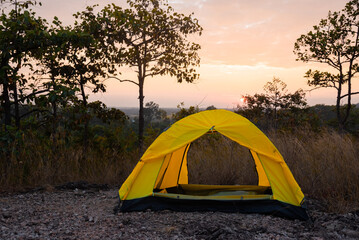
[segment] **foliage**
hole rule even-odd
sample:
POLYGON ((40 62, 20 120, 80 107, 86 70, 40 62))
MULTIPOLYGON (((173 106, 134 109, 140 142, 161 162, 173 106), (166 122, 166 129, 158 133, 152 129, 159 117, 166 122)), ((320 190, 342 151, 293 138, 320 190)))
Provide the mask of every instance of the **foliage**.
POLYGON ((47 185, 56 185, 71 181, 85 180, 91 182, 105 183, 116 185, 122 182, 130 172, 133 166, 137 161, 137 152, 135 146, 136 137, 130 132, 126 133, 121 125, 96 125, 89 128, 93 135, 89 140, 89 147, 86 152, 76 140, 75 130, 70 132, 65 130, 61 131, 55 145, 47 135, 43 131, 35 130, 16 131, 16 135, 12 135, 11 132, 0 132, 0 150, 10 149, 10 151, 0 151, 0 191, 19 190, 47 185), (9 155, 7 157, 11 161, 6 161, 5 155, 9 155))
POLYGON ((0 72, 1 104, 0 159, 1 183, 10 183, 18 177, 19 181, 15 184, 25 185, 32 184, 44 169, 52 169, 50 175, 58 175, 57 168, 61 166, 65 170, 65 164, 73 168, 73 174, 79 177, 87 174, 84 168, 78 167, 88 164, 96 158, 96 165, 104 167, 96 154, 100 156, 119 151, 123 154, 119 158, 135 152, 134 143, 137 138, 129 127, 127 116, 120 110, 106 107, 102 102, 96 102, 88 103, 85 88, 91 87, 93 92, 106 91, 105 86, 101 80, 114 70, 110 55, 110 50, 105 31, 101 28, 104 19, 95 15, 92 8, 88 8, 84 11, 76 14, 77 20, 73 27, 64 27, 59 19, 55 16, 51 25, 28 8, 38 3, 34 1, 9 1, 15 9, 2 12, 0 19, 0 72), (71 157, 71 151, 76 153, 73 160, 67 158, 66 153, 71 157), (87 155, 88 147, 94 147, 87 155), (63 151, 64 156, 56 154, 63 151), (24 74, 25 70, 29 75, 24 74))
POLYGON ((185 117, 195 113, 199 112, 200 110, 198 106, 190 106, 187 110, 184 106, 184 102, 182 102, 176 107, 180 110, 178 112, 172 115, 172 119, 175 121, 177 121, 185 117))
POLYGON ((88 104, 88 107, 90 111, 94 114, 96 118, 101 120, 104 123, 109 124, 112 122, 116 121, 117 123, 124 124, 128 118, 121 110, 114 108, 109 108, 103 103, 99 101, 95 101, 88 104))
POLYGON ((312 117, 310 111, 308 110, 304 92, 301 88, 293 93, 288 93, 287 86, 285 83, 278 78, 273 78, 272 82, 267 82, 264 87, 265 93, 261 94, 248 95, 244 96, 244 106, 238 106, 236 112, 248 118, 263 128, 291 128, 309 121, 312 117))
POLYGON ((152 101, 150 102, 148 102, 145 104, 144 113, 145 126, 151 125, 150 124, 154 121, 161 121, 167 118, 167 113, 163 110, 158 107, 160 106, 152 101))
POLYGON ((333 71, 308 70, 305 76, 308 80, 308 85, 318 88, 335 88, 337 93, 336 99, 336 115, 340 129, 344 128, 347 123, 350 113, 352 105, 351 100, 351 96, 359 93, 352 90, 352 82, 356 74, 359 70, 358 60, 359 54, 359 30, 358 26, 359 8, 359 0, 352 0, 346 4, 345 8, 341 11, 335 12, 329 12, 327 18, 320 21, 318 25, 313 26, 313 30, 300 36, 297 40, 294 46, 294 53, 299 57, 296 59, 306 62, 315 62, 324 63, 330 66, 333 71), (346 97, 346 104, 345 111, 341 111, 340 104, 346 97), (343 90, 345 85, 347 85, 347 91, 343 90))
POLYGON ((5 13, 6 7, 6 5, 11 6, 13 6, 15 10, 18 8, 28 9, 29 8, 32 6, 37 6, 35 5, 42 6, 42 4, 40 1, 28 0, 18 1, 20 0, 0 0, 0 5, 1 3, 3 7, 2 12, 3 13, 5 13))
POLYGON ((26 98, 25 93, 27 80, 24 75, 20 73, 20 69, 24 67, 32 68, 32 63, 30 60, 30 55, 42 48, 47 46, 46 40, 47 32, 46 21, 40 17, 36 16, 35 12, 28 8, 30 2, 27 2, 19 4, 15 1, 15 8, 11 10, 7 14, 3 12, 0 17, 0 85, 2 90, 1 97, 2 119, 5 124, 5 128, 10 125, 14 115, 17 128, 20 128, 20 119, 19 106, 26 98), (12 114, 11 105, 14 105, 14 114, 12 114))
MULTIPOLYGON (((105 20, 98 15, 97 16, 93 13, 94 9, 91 7, 87 7, 86 11, 79 12, 73 15, 77 18, 76 19, 74 27, 71 31, 73 41, 70 41, 68 46, 69 51, 66 55, 69 63, 67 76, 77 82, 80 87, 82 96, 84 93, 83 88, 86 84, 89 88, 91 86, 93 92, 96 93, 100 91, 105 92, 106 88, 101 79, 103 79, 114 72, 114 66, 111 60, 111 53, 106 40, 108 32, 103 29, 103 21, 105 20)), ((83 101, 86 101, 83 95, 83 101)))
POLYGON ((209 106, 205 109, 208 110, 213 110, 218 109, 213 105, 209 106))
MULTIPOLYGON (((2 14, 0 19, 1 37, 0 41, 1 53, 0 83, 2 88, 1 101, 1 117, 6 129, 13 125, 13 118, 17 128, 20 129, 20 122, 30 124, 24 128, 31 126, 44 126, 55 141, 62 127, 69 129, 83 132, 84 147, 86 148, 89 131, 89 124, 93 116, 88 112, 94 105, 96 113, 109 114, 105 106, 97 103, 88 103, 86 88, 90 88, 94 93, 107 91, 102 80, 116 74, 118 66, 128 66, 134 68, 138 73, 138 80, 124 80, 137 84, 140 89, 139 142, 142 142, 144 125, 143 92, 144 81, 146 77, 153 77, 159 75, 168 75, 176 77, 179 82, 185 81, 192 82, 198 78, 195 67, 199 65, 199 58, 197 52, 200 46, 187 40, 188 35, 201 33, 202 29, 192 15, 187 16, 175 12, 165 1, 149 0, 128 0, 129 8, 123 9, 113 4, 107 6, 100 11, 95 11, 96 6, 88 7, 84 11, 74 14, 76 20, 73 26, 63 26, 61 21, 55 16, 51 26, 32 11, 28 6, 37 5, 36 1, 19 2, 10 0, 9 4, 14 4, 14 9, 2 14), (21 73, 27 67, 31 72, 28 77, 21 73)), ((158 106, 147 106, 147 122, 151 122, 153 117, 158 118, 158 106)))
MULTIPOLYGON (((330 105, 325 105, 319 104, 314 106, 310 107, 310 111, 315 112, 318 118, 319 126, 324 127, 334 128, 339 125, 338 124, 336 117, 335 110, 336 112, 336 106, 330 105)), ((358 106, 354 106, 350 113, 347 124, 346 129, 348 132, 354 135, 359 136, 359 110, 358 106)), ((341 107, 341 111, 345 111, 346 110, 346 106, 341 107)))
POLYGON ((114 48, 118 47, 117 64, 127 66, 134 69, 137 74, 137 80, 116 78, 123 82, 131 82, 139 87, 139 140, 140 152, 142 152, 144 124, 145 124, 144 113, 144 84, 146 78, 165 75, 176 77, 178 82, 192 82, 200 77, 196 72, 195 67, 199 65, 199 57, 197 52, 201 48, 198 44, 188 41, 187 36, 194 34, 201 34, 202 29, 192 14, 188 16, 175 12, 173 8, 168 5, 166 1, 158 0, 127 0, 130 8, 123 9, 113 4, 106 7, 102 11, 112 23, 110 25, 110 34, 114 40, 114 48))

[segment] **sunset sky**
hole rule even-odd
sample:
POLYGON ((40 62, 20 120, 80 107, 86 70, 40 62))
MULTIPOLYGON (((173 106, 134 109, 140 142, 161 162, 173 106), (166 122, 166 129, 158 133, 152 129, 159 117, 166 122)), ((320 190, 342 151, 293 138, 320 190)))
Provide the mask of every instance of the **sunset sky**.
MULTIPOLYGON (((335 11, 340 10, 345 6, 346 0, 202 0, 169 0, 170 5, 174 7, 175 11, 186 14, 193 12, 200 24, 204 29, 202 36, 191 38, 202 46, 200 53, 201 65, 199 69, 200 79, 194 84, 183 83, 179 84, 173 79, 168 77, 154 78, 148 78, 145 83, 145 102, 154 101, 162 107, 176 107, 180 102, 184 102, 186 106, 197 105, 204 107, 211 105, 221 108, 232 108, 238 104, 242 95, 248 94, 261 93, 265 83, 277 77, 286 82, 290 91, 294 91, 300 88, 309 91, 304 74, 309 68, 322 68, 326 65, 312 65, 295 61, 296 57, 293 52, 294 43, 299 36, 306 33, 323 18, 327 16, 329 10, 335 11)), ((100 7, 112 2, 121 6, 127 6, 126 1, 104 0, 45 0, 42 7, 35 7, 35 11, 41 16, 51 20, 56 15, 66 24, 73 24, 72 13, 83 10, 87 5, 100 4, 100 7)), ((91 100, 100 100, 112 107, 138 107, 138 90, 135 85, 128 83, 121 83, 111 80, 106 82, 107 92, 89 96, 91 100)), ((326 89, 307 92, 307 100, 310 105, 322 103, 335 104, 335 91, 326 89)), ((124 72, 126 76, 135 78, 135 75, 124 72)), ((354 84, 354 90, 359 91, 359 84, 354 84)), ((355 97, 353 102, 359 102, 359 98, 355 97)))

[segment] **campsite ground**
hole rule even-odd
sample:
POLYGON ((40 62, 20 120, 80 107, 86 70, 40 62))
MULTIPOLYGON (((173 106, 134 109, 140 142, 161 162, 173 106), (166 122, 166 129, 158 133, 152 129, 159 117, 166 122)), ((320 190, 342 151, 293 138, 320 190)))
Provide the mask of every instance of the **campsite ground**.
POLYGON ((118 200, 117 189, 105 189, 101 187, 80 184, 78 187, 70 184, 56 188, 50 187, 33 192, 0 195, 0 239, 359 239, 359 211, 343 214, 333 214, 324 212, 319 202, 310 199, 308 207, 313 220, 306 222, 295 220, 289 220, 271 216, 254 214, 222 213, 216 212, 196 213, 184 213, 167 211, 155 212, 148 211, 142 212, 114 214, 113 209, 118 200))

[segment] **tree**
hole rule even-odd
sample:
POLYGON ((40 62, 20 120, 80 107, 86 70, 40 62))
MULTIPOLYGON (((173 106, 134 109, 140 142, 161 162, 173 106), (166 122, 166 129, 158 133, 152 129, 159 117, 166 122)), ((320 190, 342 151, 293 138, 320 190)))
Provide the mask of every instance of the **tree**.
MULTIPOLYGON (((36 17, 34 12, 28 7, 37 3, 34 1, 26 1, 19 3, 16 1, 8 1, 14 4, 14 9, 10 10, 7 14, 3 12, 0 17, 0 85, 2 89, 1 98, 1 105, 4 117, 5 128, 11 124, 13 116, 18 129, 20 126, 20 117, 19 108, 20 102, 25 100, 27 96, 19 96, 19 92, 22 95, 22 89, 28 81, 19 70, 25 66, 32 67, 30 60, 30 54, 37 50, 38 52, 41 47, 46 47, 44 40, 47 34, 46 27, 46 21, 39 17, 36 17), (14 105, 14 114, 12 111, 12 105, 14 105)), ((1 1, 3 4, 5 1, 1 1)))
POLYGON ((58 124, 60 119, 59 112, 59 107, 66 107, 75 97, 75 93, 80 90, 66 78, 63 76, 68 70, 67 54, 69 49, 65 46, 72 41, 73 35, 71 31, 63 27, 61 23, 56 16, 53 21, 53 25, 48 30, 48 36, 46 40, 47 44, 47 48, 42 49, 31 56, 37 61, 37 69, 33 72, 34 76, 36 82, 40 82, 40 85, 35 87, 47 90, 40 96, 35 96, 30 100, 35 100, 35 108, 44 110, 44 118, 51 122, 51 131, 53 141, 55 144, 58 124), (38 74, 38 78, 35 77, 38 74))
POLYGON ((359 54, 359 0, 352 0, 346 4, 345 8, 341 11, 335 12, 329 12, 327 18, 320 21, 318 25, 313 26, 313 30, 300 36, 297 40, 294 46, 294 53, 298 56, 297 60, 305 62, 314 62, 323 63, 329 65, 333 71, 308 70, 305 76, 308 80, 308 85, 317 88, 336 88, 336 114, 340 130, 345 128, 352 107, 351 100, 352 95, 359 93, 352 90, 352 82, 356 74, 359 70, 358 60, 359 54), (341 109, 341 101, 346 98, 346 105, 343 112, 341 109), (347 86, 347 91, 343 90, 345 85, 347 86))
POLYGON ((305 98, 305 94, 303 90, 299 89, 293 93, 289 93, 287 89, 287 84, 278 78, 274 78, 271 82, 266 83, 263 88, 266 93, 250 95, 243 96, 245 105, 246 106, 238 107, 237 112, 242 114, 255 122, 262 122, 265 118, 267 127, 271 126, 277 129, 278 125, 278 121, 283 126, 284 119, 291 113, 290 115, 294 115, 293 118, 298 118, 297 114, 298 110, 306 108, 307 104, 305 98))
MULTIPOLYGON (((201 34, 202 28, 198 23, 197 19, 193 18, 193 14, 186 16, 176 12, 164 0, 127 0, 130 8, 125 9, 112 5, 104 9, 110 20, 116 22, 108 28, 118 34, 119 39, 116 41, 125 45, 119 45, 117 63, 121 66, 126 66, 134 69, 137 75, 137 79, 126 79, 116 78, 123 82, 129 82, 138 86, 139 92, 139 150, 141 155, 143 150, 144 116, 144 86, 146 78, 164 75, 168 75, 172 77, 176 77, 179 83, 184 81, 189 82, 196 80, 199 76, 196 72, 195 67, 199 66, 200 60, 197 52, 201 48, 198 44, 188 41, 187 37, 192 34, 201 34)), ((109 34, 115 38, 116 34, 109 34)))
POLYGON ((200 112, 198 105, 194 106, 190 106, 187 110, 184 106, 185 106, 184 102, 181 102, 181 103, 177 105, 178 112, 172 114, 172 119, 176 121, 177 121, 183 118, 196 113, 200 112))
POLYGON ((100 91, 105 92, 106 88, 103 82, 110 72, 112 75, 114 71, 114 66, 110 61, 111 58, 108 47, 105 43, 107 33, 106 28, 103 28, 103 18, 99 15, 94 14, 94 7, 86 7, 88 8, 84 11, 74 14, 77 20, 74 25, 74 27, 66 27, 65 29, 61 29, 60 34, 67 40, 66 44, 61 44, 62 49, 66 49, 61 53, 60 60, 62 61, 62 65, 58 74, 65 79, 68 86, 76 86, 79 91, 81 100, 75 102, 81 115, 81 119, 84 125, 84 135, 83 133, 84 146, 86 149, 88 142, 88 131, 90 116, 88 113, 88 105, 86 88, 90 88, 94 94, 100 91))
POLYGON ((157 104, 152 101, 145 103, 144 113, 145 125, 149 125, 153 122, 151 121, 161 121, 161 120, 166 118, 167 114, 166 111, 163 110, 159 108, 159 104, 157 104))
POLYGON ((213 105, 211 105, 207 107, 206 110, 213 110, 218 109, 213 105))

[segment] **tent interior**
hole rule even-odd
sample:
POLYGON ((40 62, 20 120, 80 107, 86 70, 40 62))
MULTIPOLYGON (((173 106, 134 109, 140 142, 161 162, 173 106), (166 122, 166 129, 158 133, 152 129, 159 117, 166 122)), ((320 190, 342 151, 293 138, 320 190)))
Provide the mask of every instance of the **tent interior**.
POLYGON ((161 167, 161 169, 157 177, 153 195, 157 197, 188 199, 223 199, 236 199, 240 200, 249 199, 271 199, 272 195, 272 191, 270 185, 258 186, 258 175, 254 158, 250 150, 244 147, 222 135, 217 132, 209 131, 208 133, 196 140, 166 157, 161 167))

